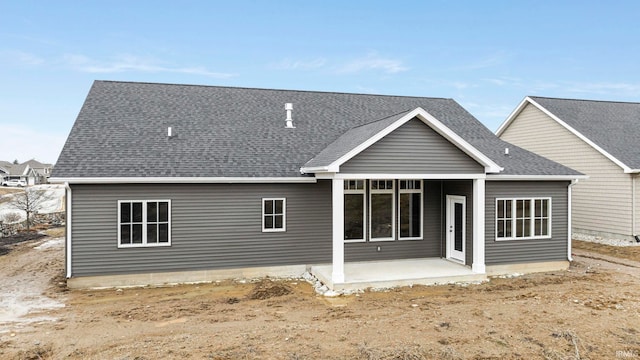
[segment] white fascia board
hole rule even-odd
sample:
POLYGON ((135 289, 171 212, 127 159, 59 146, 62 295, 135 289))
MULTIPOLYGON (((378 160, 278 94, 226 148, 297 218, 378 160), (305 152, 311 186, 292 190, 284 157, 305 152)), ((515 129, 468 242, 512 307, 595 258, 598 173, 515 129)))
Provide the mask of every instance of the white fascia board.
POLYGON ((332 173, 328 172, 326 173, 319 173, 315 174, 317 179, 346 179, 350 180, 373 179, 405 179, 410 180, 414 179, 423 180, 454 180, 483 179, 487 178, 487 175, 483 173, 475 174, 413 174, 391 173, 347 173, 332 173))
POLYGON ((497 173, 504 169, 501 167, 462 138, 422 108, 418 107, 359 145, 329 165, 328 168, 333 171, 338 171, 340 166, 383 138, 416 116, 428 126, 452 143, 466 154, 483 165, 486 172, 497 173))
POLYGON ((409 174, 387 173, 346 174, 338 173, 331 178, 344 179, 351 179, 355 180, 364 179, 405 179, 410 180, 414 179, 425 180, 429 180, 472 179, 484 179, 487 175, 483 173, 479 174, 409 174))
POLYGON ((89 177, 85 178, 77 177, 72 178, 50 178, 48 182, 53 183, 86 184, 170 184, 188 184, 211 183, 317 183, 316 177, 115 177, 93 178, 89 177))
POLYGON ((496 133, 499 137, 526 105, 526 103, 530 103, 555 121, 570 132, 586 143, 622 169, 624 173, 636 173, 640 172, 640 169, 632 169, 615 157, 606 151, 568 124, 529 97, 526 97, 518 107, 501 126, 496 133))
POLYGON ((303 174, 315 173, 328 172, 335 172, 335 170, 331 169, 330 166, 322 166, 318 167, 301 167, 299 171, 303 174))
POLYGON ((585 180, 590 177, 586 175, 487 175, 487 180, 496 181, 560 181, 565 180, 569 181, 576 180, 585 180))

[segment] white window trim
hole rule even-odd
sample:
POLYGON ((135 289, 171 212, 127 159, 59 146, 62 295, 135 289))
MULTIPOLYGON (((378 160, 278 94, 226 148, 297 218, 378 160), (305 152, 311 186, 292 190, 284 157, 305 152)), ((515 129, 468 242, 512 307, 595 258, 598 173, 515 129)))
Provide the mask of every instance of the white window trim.
MULTIPOLYGON (((357 243, 366 242, 367 236, 367 220, 366 222, 367 214, 367 195, 366 197, 367 181, 365 180, 355 180, 358 181, 362 181, 363 185, 362 189, 344 189, 344 195, 349 194, 358 194, 362 195, 363 201, 363 239, 344 239, 344 243, 357 243)), ((348 181, 350 180, 345 180, 345 185, 348 181)))
POLYGON ((261 204, 262 224, 262 232, 286 232, 286 219, 287 215, 286 206, 286 198, 262 198, 261 204), (279 228, 265 229, 265 216, 267 215, 271 216, 275 214, 265 214, 264 209, 265 201, 282 201, 283 203, 282 209, 283 213, 283 227, 279 228))
POLYGON ((495 241, 510 241, 546 239, 552 239, 552 197, 515 197, 513 198, 496 198, 495 203, 495 217, 494 221, 495 241), (535 200, 548 200, 548 235, 540 235, 538 236, 532 235, 525 237, 498 237, 498 201, 508 200, 513 202, 511 210, 511 223, 512 233, 515 233, 516 226, 515 222, 516 218, 516 207, 515 202, 518 200, 531 200, 530 204, 531 223, 530 230, 532 234, 535 230, 535 200))
POLYGON ((172 242, 172 209, 171 200, 167 199, 152 199, 148 200, 117 200, 117 248, 128 248, 151 247, 162 247, 171 246, 172 242), (121 244, 121 203, 142 203, 142 227, 143 235, 141 244, 121 244), (147 203, 154 202, 158 203, 163 202, 168 202, 168 243, 147 243, 147 203))
POLYGON ((398 233, 398 240, 404 241, 409 240, 423 240, 424 220, 424 195, 423 188, 424 190, 424 185, 422 180, 407 179, 398 179, 397 182, 398 191, 397 208, 397 219, 398 227, 401 223, 401 217, 400 204, 401 194, 406 193, 419 193, 420 195, 420 234, 418 237, 402 237, 399 230, 398 233), (420 189, 401 189, 400 182, 402 181, 417 181, 420 185, 420 189))
POLYGON ((396 194, 395 196, 396 180, 394 179, 370 179, 369 182, 369 214, 368 218, 369 222, 368 226, 370 238, 369 239, 370 242, 374 242, 395 241, 396 237, 396 209, 396 194), (372 238, 372 208, 371 210, 372 203, 371 198, 373 194, 392 194, 392 201, 391 199, 392 206, 392 216, 391 214, 392 222, 391 237, 381 238, 372 238), (372 186, 374 181, 392 181, 392 189, 373 189, 372 186))

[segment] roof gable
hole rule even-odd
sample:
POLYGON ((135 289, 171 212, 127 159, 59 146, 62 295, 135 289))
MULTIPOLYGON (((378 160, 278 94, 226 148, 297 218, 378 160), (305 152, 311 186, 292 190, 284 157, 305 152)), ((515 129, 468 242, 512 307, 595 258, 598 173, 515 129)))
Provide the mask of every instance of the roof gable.
POLYGON ((528 103, 533 105, 570 132, 622 168, 625 173, 631 173, 640 172, 640 149, 632 145, 640 136, 640 103, 585 100, 536 97, 531 96, 525 98, 498 129, 496 133, 499 137, 518 116, 528 103))
POLYGON ((485 167, 485 171, 497 173, 503 169, 492 160, 486 156, 422 108, 396 114, 380 120, 351 129, 341 136, 322 151, 302 168, 302 172, 339 172, 340 166, 350 160, 412 119, 418 119, 442 136, 466 154, 485 167))

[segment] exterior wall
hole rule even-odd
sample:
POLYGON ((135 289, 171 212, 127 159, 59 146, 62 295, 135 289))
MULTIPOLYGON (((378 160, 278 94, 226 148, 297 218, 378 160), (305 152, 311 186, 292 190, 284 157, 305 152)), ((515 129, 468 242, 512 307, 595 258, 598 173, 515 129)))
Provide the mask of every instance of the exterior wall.
POLYGON ((622 169, 534 106, 529 103, 503 133, 500 138, 579 171, 590 176, 588 180, 582 180, 573 187, 572 224, 574 233, 588 232, 607 233, 615 237, 632 235, 632 193, 631 178, 629 174, 624 174, 622 169))
MULTIPOLYGON (((243 268, 307 264, 330 263, 332 254, 331 211, 331 182, 321 180, 316 184, 213 184, 157 185, 72 185, 72 251, 72 277, 243 268), (172 208, 172 245, 167 247, 117 248, 117 200, 170 199, 172 208), (261 228, 261 201, 262 197, 285 197, 287 201, 286 216, 286 232, 262 233, 261 228)), ((440 257, 442 252, 441 229, 441 204, 439 182, 433 182, 434 186, 425 184, 424 203, 423 240, 353 243, 345 243, 345 261, 387 260, 426 257, 440 257)))
POLYGON ((180 271, 320 263, 330 262, 332 250, 331 231, 331 190, 330 181, 320 181, 316 184, 209 184, 159 185, 72 185, 73 196, 72 215, 72 276, 107 275, 156 272, 180 271), (117 248, 117 200, 132 200, 155 199, 170 199, 172 207, 172 241, 171 247, 117 248), (286 232, 263 233, 261 219, 262 197, 286 197, 286 232))
POLYGON ((406 123, 341 166, 340 173, 400 173, 413 174, 420 173, 437 174, 484 173, 483 167, 420 120, 414 119, 406 123))
POLYGON ((568 260, 568 188, 569 182, 563 181, 547 181, 543 182, 523 181, 487 181, 485 197, 486 206, 485 219, 485 259, 486 265, 494 265, 516 263, 559 261, 568 260), (502 197, 551 197, 552 204, 551 215, 552 227, 550 239, 515 240, 501 241, 496 241, 496 198, 502 197))

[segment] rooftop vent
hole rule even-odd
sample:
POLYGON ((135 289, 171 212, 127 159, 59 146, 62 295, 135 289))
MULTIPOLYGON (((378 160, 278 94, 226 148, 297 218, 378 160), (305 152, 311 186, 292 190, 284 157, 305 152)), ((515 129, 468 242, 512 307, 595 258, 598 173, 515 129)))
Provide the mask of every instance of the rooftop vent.
POLYGON ((173 136, 172 127, 168 127, 167 130, 167 135, 168 137, 172 137, 173 136))
POLYGON ((504 154, 508 156, 509 154, 509 148, 507 147, 505 147, 504 152, 504 154))
POLYGON ((286 116, 286 128, 295 128, 293 125, 292 112, 293 108, 293 104, 291 103, 287 103, 285 104, 286 116))

